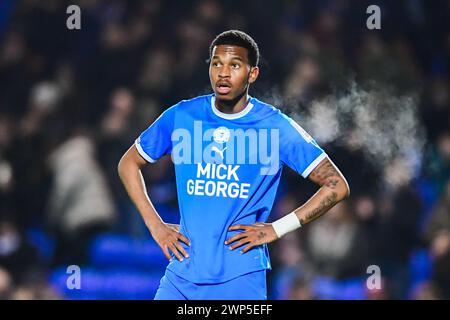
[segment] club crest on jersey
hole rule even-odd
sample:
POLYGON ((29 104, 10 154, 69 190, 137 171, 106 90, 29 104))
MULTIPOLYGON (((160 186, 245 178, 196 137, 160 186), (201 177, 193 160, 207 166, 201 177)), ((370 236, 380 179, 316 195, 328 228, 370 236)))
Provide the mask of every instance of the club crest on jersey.
POLYGON ((218 143, 222 144, 228 142, 230 138, 230 130, 227 128, 223 126, 221 126, 214 130, 213 135, 213 140, 218 143))

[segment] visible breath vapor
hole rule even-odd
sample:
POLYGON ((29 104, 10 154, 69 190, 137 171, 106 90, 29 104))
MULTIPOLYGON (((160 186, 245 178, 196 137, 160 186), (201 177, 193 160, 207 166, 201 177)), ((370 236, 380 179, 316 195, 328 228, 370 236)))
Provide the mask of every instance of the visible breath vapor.
POLYGON ((289 106, 293 118, 311 134, 320 145, 325 146, 331 143, 339 145, 345 145, 353 149, 357 148, 362 150, 368 160, 387 175, 397 170, 401 176, 402 182, 408 182, 420 171, 422 159, 422 152, 426 141, 423 127, 418 116, 418 98, 416 93, 397 95, 381 85, 374 84, 368 89, 363 89, 353 82, 347 91, 335 93, 314 101, 305 108, 296 103, 291 102, 280 104, 280 94, 274 94, 268 100, 279 106, 289 106))

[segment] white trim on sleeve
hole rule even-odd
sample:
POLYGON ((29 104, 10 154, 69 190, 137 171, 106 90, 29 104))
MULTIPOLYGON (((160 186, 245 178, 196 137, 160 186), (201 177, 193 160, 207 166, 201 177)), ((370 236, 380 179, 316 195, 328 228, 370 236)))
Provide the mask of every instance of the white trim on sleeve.
POLYGON ((135 145, 140 155, 147 161, 151 163, 155 163, 156 161, 146 154, 139 142, 139 138, 135 140, 135 145))
POLYGON ((305 178, 307 178, 312 171, 316 168, 321 161, 327 157, 327 154, 324 152, 322 152, 309 166, 305 169, 301 175, 305 178))

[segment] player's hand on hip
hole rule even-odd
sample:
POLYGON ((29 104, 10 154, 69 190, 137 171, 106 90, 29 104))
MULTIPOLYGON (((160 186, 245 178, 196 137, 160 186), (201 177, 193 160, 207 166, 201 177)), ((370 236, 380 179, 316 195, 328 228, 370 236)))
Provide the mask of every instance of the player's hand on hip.
POLYGON ((162 223, 150 229, 151 234, 155 240, 161 248, 166 257, 170 261, 172 258, 170 252, 171 251, 179 261, 183 261, 183 257, 188 258, 189 256, 188 254, 181 244, 180 241, 190 246, 190 241, 184 235, 179 232, 179 225, 162 223))
POLYGON ((272 242, 278 238, 275 231, 270 223, 256 223, 252 225, 244 225, 240 224, 232 226, 227 230, 231 231, 236 230, 243 230, 245 231, 235 235, 225 241, 225 245, 232 244, 228 249, 233 250, 246 244, 247 244, 241 251, 241 253, 245 253, 254 247, 272 242))

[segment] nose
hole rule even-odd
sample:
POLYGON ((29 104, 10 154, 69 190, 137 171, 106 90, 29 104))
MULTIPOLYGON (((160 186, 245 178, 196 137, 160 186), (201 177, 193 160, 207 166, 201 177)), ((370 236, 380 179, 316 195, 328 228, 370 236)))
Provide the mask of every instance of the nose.
POLYGON ((230 77, 230 68, 227 66, 222 66, 219 71, 219 74, 218 74, 220 78, 225 78, 230 77))

